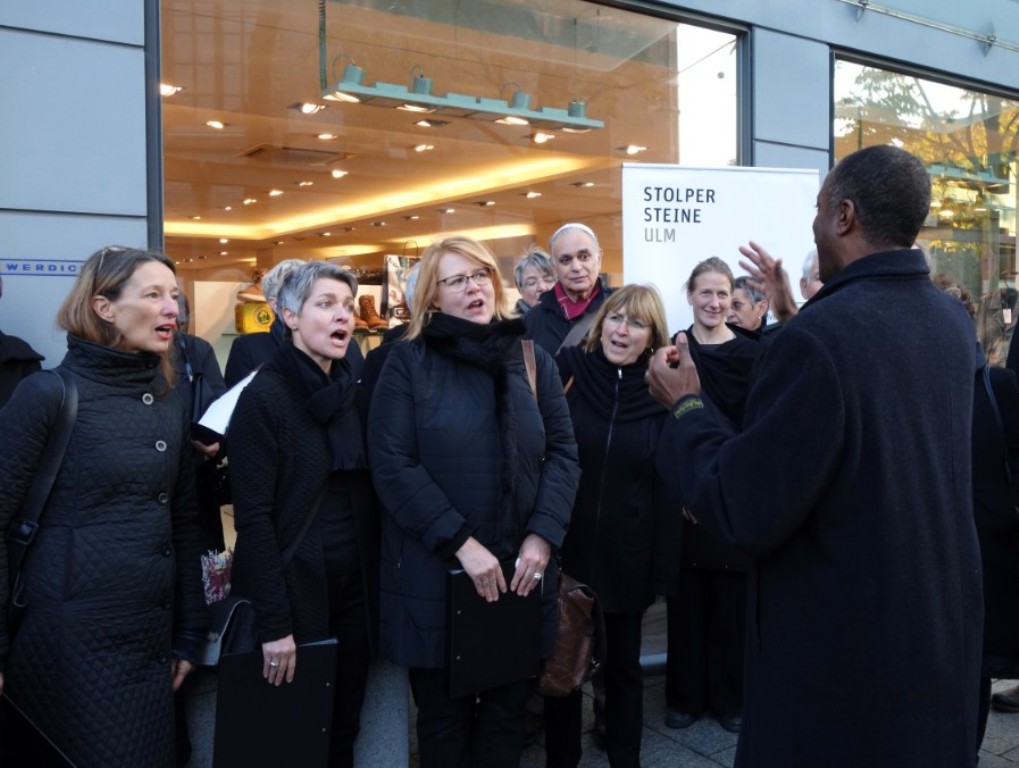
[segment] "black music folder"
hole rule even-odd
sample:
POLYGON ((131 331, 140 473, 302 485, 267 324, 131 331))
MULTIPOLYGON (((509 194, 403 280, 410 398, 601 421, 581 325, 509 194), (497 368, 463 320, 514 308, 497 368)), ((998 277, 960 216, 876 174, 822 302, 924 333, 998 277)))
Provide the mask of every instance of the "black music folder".
POLYGON ((218 768, 229 768, 233 766, 276 768, 291 765, 306 768, 326 767, 328 762, 337 655, 337 640, 333 638, 319 642, 298 645, 294 681, 277 686, 269 684, 262 676, 263 650, 222 656, 218 666, 218 684, 214 749, 214 765, 218 768))
MULTIPOLYGON (((492 604, 479 596, 469 575, 464 570, 454 570, 449 573, 448 669, 450 697, 462 697, 517 681, 537 677, 540 669, 541 628, 541 585, 524 598, 508 591, 492 604)), ((510 584, 515 568, 513 560, 502 563, 507 588, 510 584)))

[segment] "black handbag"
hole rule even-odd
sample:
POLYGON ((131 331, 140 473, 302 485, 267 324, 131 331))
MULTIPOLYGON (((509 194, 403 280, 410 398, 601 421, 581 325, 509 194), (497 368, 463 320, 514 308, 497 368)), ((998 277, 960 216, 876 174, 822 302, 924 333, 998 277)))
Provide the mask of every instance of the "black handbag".
POLYGON ((8 550, 8 568, 10 595, 7 612, 8 633, 12 635, 26 609, 22 568, 26 557, 38 531, 40 518, 47 503, 65 454, 76 419, 78 400, 78 392, 75 381, 69 373, 61 370, 49 370, 58 377, 61 388, 61 402, 56 420, 50 433, 35 476, 18 516, 11 521, 6 534, 8 550))
MULTIPOLYGON (((197 659, 199 666, 216 667, 222 656, 256 650, 260 644, 257 638, 257 611, 251 600, 237 594, 230 594, 223 599, 209 605, 210 629, 198 648, 197 659)), ((323 489, 295 538, 281 556, 281 570, 285 570, 315 518, 325 496, 325 489, 323 489)))

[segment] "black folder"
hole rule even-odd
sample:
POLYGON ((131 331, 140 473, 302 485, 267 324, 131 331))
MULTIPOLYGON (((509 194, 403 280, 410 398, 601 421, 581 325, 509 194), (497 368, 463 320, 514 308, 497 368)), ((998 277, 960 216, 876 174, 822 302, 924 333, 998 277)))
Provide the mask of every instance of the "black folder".
MULTIPOLYGON (((509 590, 495 602, 489 603, 479 596, 469 575, 464 570, 453 570, 449 574, 448 668, 450 696, 456 698, 499 687, 515 681, 537 677, 540 667, 541 627, 541 584, 524 599, 509 590)), ((513 560, 502 563, 507 588, 510 584, 515 568, 513 560)))
POLYGON ((295 676, 291 683, 271 685, 262 677, 263 657, 262 650, 222 656, 219 663, 214 750, 215 767, 274 768, 291 765, 312 768, 328 766, 337 654, 336 638, 298 645, 295 676))

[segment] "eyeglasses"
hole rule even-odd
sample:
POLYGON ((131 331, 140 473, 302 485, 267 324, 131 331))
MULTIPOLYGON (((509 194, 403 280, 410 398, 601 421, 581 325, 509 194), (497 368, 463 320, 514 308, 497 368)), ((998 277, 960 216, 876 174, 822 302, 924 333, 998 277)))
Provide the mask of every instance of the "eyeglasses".
POLYGON ((480 287, 490 284, 492 280, 492 274, 490 269, 486 267, 478 270, 468 275, 460 274, 441 279, 436 281, 438 285, 444 286, 453 292, 459 293, 465 291, 469 280, 473 280, 476 286, 480 287))
POLYGON ((629 318, 625 315, 621 313, 610 313, 604 318, 604 322, 608 323, 615 326, 621 326, 625 323, 629 329, 638 332, 644 331, 649 327, 648 323, 633 318, 629 318))

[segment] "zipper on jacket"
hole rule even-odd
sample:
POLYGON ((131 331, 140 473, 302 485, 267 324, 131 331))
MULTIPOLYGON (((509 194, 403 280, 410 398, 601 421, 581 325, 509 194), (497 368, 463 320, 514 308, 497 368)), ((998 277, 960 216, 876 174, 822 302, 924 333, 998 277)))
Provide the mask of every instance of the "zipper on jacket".
POLYGON ((623 376, 623 368, 617 368, 617 376, 615 387, 613 407, 606 436, 599 490, 596 509, 594 542, 597 542, 600 535, 600 522, 607 471, 607 467, 614 429, 614 425, 618 412, 620 387, 623 376))

